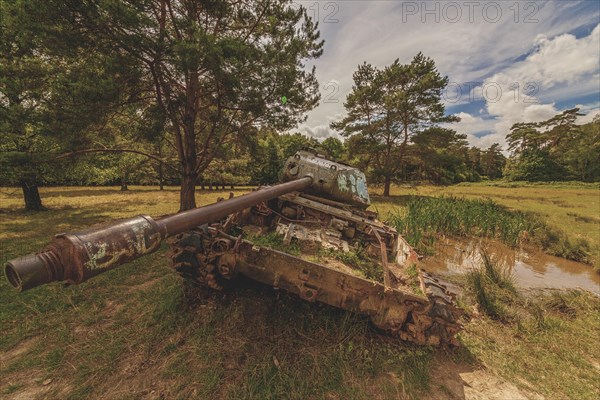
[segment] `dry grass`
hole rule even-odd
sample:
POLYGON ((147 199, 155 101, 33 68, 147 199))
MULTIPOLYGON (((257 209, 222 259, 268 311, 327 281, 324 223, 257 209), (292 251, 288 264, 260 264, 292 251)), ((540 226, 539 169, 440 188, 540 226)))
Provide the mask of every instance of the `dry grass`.
POLYGON ((494 313, 500 310, 500 319, 497 314, 475 316, 460 335, 460 339, 469 354, 501 377, 523 389, 532 390, 548 399, 597 399, 599 392, 598 383, 600 379, 600 350, 597 344, 600 339, 600 298, 592 294, 574 291, 568 292, 534 292, 524 295, 503 290, 500 296, 498 287, 487 287, 495 295, 494 313))

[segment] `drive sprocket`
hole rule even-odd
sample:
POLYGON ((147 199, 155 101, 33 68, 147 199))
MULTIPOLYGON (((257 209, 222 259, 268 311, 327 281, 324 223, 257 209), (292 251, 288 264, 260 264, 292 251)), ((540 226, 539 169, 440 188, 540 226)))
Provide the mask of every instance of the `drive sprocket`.
POLYGON ((215 265, 211 263, 205 250, 205 242, 204 244, 205 233, 201 228, 177 235, 170 243, 172 267, 187 282, 194 286, 216 290, 221 290, 228 283, 221 275, 215 265))

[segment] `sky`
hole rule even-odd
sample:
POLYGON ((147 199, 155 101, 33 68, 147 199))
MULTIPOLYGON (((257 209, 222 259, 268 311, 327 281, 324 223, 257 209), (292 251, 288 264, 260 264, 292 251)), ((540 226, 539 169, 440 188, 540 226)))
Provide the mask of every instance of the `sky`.
POLYGON ((316 66, 322 97, 319 106, 307 114, 307 121, 294 130, 321 139, 340 135, 329 127, 330 122, 342 119, 345 114, 343 103, 352 89, 352 73, 365 61, 379 68, 389 65, 397 59, 402 63, 408 63, 420 51, 434 60, 441 74, 448 77, 450 82, 443 95, 447 113, 458 115, 462 122, 452 124, 452 128, 466 135, 471 145, 486 148, 495 143, 506 144, 505 137, 514 122, 531 122, 545 120, 565 109, 580 107, 586 116, 580 118, 580 123, 589 122, 600 109, 600 1, 437 1, 363 0, 310 1, 294 0, 307 8, 310 16, 319 21, 320 36, 325 40, 324 53, 320 58, 307 63, 307 69, 316 66))

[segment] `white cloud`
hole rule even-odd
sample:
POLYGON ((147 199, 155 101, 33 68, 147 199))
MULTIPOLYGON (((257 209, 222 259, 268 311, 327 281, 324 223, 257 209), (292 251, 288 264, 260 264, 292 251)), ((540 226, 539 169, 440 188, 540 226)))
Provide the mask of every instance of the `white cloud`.
POLYGON ((511 124, 520 118, 542 119, 556 110, 555 103, 599 92, 599 77, 588 74, 595 66, 597 70, 600 51, 597 44, 598 28, 591 35, 580 38, 563 34, 597 23, 600 14, 585 2, 567 2, 559 1, 519 3, 521 8, 517 23, 513 11, 515 2, 495 2, 502 6, 502 19, 497 23, 491 23, 482 18, 481 9, 486 3, 481 1, 473 22, 468 22, 468 13, 464 9, 462 18, 458 23, 434 22, 430 15, 424 24, 419 13, 403 21, 401 1, 336 1, 337 10, 324 8, 331 2, 308 1, 298 1, 309 8, 309 13, 314 13, 316 3, 319 7, 319 19, 322 36, 326 41, 324 55, 315 62, 323 100, 330 91, 324 86, 333 80, 340 86, 335 103, 321 102, 320 106, 309 113, 307 121, 299 128, 302 132, 324 138, 335 133, 328 127, 331 121, 340 119, 345 113, 343 104, 352 87, 352 75, 359 64, 366 61, 380 68, 398 59, 405 64, 419 51, 433 58, 441 72, 456 83, 481 82, 503 78, 506 82, 539 81, 540 89, 535 98, 537 104, 511 104, 509 100, 513 93, 494 104, 488 102, 482 117, 472 121, 467 118, 455 127, 466 130, 473 144, 484 144, 491 140, 504 143, 504 135, 511 124), (524 18, 533 10, 538 23, 525 23, 524 18), (475 134, 486 130, 493 131, 495 136, 478 138, 475 134), (338 19, 338 23, 325 23, 326 16, 338 19), (534 4, 534 8, 523 9, 528 4, 534 4))
POLYGON ((326 117, 326 124, 316 125, 312 125, 303 124, 298 127, 297 131, 305 135, 313 137, 321 141, 326 139, 329 137, 334 137, 340 139, 342 138, 340 134, 332 130, 329 126, 331 122, 337 121, 341 120, 344 116, 341 112, 332 116, 326 117))
POLYGON ((584 116, 579 117, 577 122, 580 124, 585 124, 591 122, 594 118, 594 117, 600 113, 600 101, 589 104, 579 104, 574 106, 580 109, 580 113, 585 114, 584 116))
POLYGON ((319 125, 313 127, 305 126, 301 126, 299 129, 300 133, 312 137, 319 139, 325 139, 333 135, 328 125, 319 125))
POLYGON ((466 134, 470 145, 482 148, 486 148, 495 143, 499 143, 504 144, 504 139, 497 134, 493 132, 495 121, 494 119, 486 119, 480 116, 475 116, 465 112, 460 112, 456 114, 461 119, 460 122, 449 125, 447 126, 461 133, 466 134), (481 135, 482 131, 486 133, 485 135, 481 135))
MULTIPOLYGON (((510 91, 509 86, 515 83, 521 84, 521 88, 527 84, 537 85, 535 97, 543 96, 543 92, 562 84, 575 84, 583 81, 587 84, 590 90, 598 90, 597 82, 599 70, 600 36, 600 25, 597 25, 590 35, 579 39, 570 34, 563 34, 551 39, 544 36, 538 36, 535 45, 535 51, 524 60, 514 64, 485 80, 489 83, 494 82, 503 86, 503 90, 510 91)), ((523 99, 526 94, 522 89, 520 94, 523 99)), ((583 93, 578 92, 573 94, 580 95, 583 93)))
POLYGON ((560 35, 552 39, 540 36, 536 40, 536 49, 523 61, 516 63, 485 80, 484 85, 494 85, 501 90, 501 94, 498 98, 493 94, 485 101, 488 114, 496 119, 494 130, 496 134, 506 135, 515 122, 536 122, 546 120, 561 111, 555 107, 555 102, 565 99, 556 97, 552 102, 542 103, 540 99, 548 97, 543 94, 544 89, 565 85, 567 89, 562 92, 571 96, 586 95, 580 91, 573 93, 568 89, 582 84, 592 91, 597 87, 597 77, 600 66, 598 59, 600 51, 600 24, 587 36, 578 39, 570 34, 560 35))

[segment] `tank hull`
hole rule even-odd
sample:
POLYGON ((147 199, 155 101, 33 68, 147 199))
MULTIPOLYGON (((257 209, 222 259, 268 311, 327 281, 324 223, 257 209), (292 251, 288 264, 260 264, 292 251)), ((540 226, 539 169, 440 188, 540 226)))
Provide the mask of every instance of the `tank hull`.
POLYGON ((418 268, 418 256, 396 231, 375 218, 375 213, 335 206, 330 200, 323 203, 299 193, 290 193, 270 202, 240 212, 217 224, 202 227, 183 234, 173 240, 173 266, 183 277, 201 287, 221 290, 240 275, 250 279, 294 294, 307 302, 319 302, 367 316, 375 326, 403 340, 424 345, 458 344, 455 335, 461 330, 460 319, 462 311, 454 305, 454 298, 443 283, 418 268))

